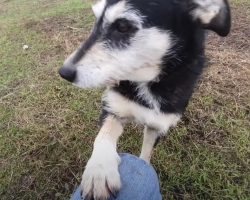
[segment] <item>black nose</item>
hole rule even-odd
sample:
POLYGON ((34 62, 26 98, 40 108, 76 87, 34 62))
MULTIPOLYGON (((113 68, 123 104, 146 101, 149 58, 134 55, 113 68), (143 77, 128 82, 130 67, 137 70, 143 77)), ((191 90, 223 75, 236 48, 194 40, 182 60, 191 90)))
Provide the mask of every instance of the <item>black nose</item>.
POLYGON ((65 67, 62 67, 59 71, 60 76, 65 79, 71 82, 73 82, 75 80, 76 76, 76 70, 74 69, 69 68, 65 67))

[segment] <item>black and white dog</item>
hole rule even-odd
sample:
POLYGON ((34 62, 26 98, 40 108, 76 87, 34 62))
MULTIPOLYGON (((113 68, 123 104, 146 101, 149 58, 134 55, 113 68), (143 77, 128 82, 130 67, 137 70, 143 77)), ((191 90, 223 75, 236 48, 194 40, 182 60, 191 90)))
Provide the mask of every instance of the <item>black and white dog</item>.
POLYGON ((166 134, 170 127, 175 126, 180 119, 187 105, 197 81, 204 67, 204 51, 205 29, 211 29, 221 36, 225 36, 229 33, 231 24, 230 10, 227 0, 102 0, 92 7, 97 20, 92 33, 85 43, 68 58, 59 72, 61 76, 75 85, 84 88, 100 87, 107 86, 103 99, 102 125, 99 133, 95 141, 92 155, 86 166, 81 185, 85 196, 96 199, 107 199, 114 191, 118 191, 122 187, 118 169, 120 159, 116 149, 117 140, 121 136, 125 122, 132 119, 145 126, 143 144, 140 157, 150 163, 151 152, 158 137, 166 134))

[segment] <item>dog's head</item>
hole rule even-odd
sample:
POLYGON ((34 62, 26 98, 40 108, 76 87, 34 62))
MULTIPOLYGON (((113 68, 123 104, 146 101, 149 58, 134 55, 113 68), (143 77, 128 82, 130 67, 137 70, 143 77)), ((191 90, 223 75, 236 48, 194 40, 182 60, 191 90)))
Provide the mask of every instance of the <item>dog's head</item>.
POLYGON ((105 86, 124 80, 139 82, 145 82, 154 80, 160 74, 165 61, 166 57, 173 55, 178 58, 175 51, 176 43, 181 48, 186 48, 187 45, 191 46, 203 41, 199 41, 197 34, 203 34, 203 29, 209 29, 214 31, 221 36, 225 36, 229 33, 230 27, 230 10, 227 0, 102 0, 93 6, 93 11, 96 17, 96 22, 89 38, 65 61, 64 65, 59 72, 62 77, 80 87, 85 88, 105 86))

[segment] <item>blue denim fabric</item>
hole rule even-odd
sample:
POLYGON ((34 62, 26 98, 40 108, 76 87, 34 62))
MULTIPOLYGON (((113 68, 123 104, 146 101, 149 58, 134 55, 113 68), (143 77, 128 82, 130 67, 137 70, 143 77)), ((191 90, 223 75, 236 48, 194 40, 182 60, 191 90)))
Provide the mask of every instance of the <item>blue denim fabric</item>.
MULTIPOLYGON (((135 156, 128 154, 120 154, 121 159, 121 163, 119 167, 119 170, 122 182, 122 187, 118 194, 116 198, 112 197, 111 196, 110 200, 162 200, 162 197, 160 191, 159 185, 159 181, 156 173, 152 166, 148 164, 144 161, 140 159, 135 156)), ((81 200, 81 193, 79 187, 72 196, 70 200, 81 200)))

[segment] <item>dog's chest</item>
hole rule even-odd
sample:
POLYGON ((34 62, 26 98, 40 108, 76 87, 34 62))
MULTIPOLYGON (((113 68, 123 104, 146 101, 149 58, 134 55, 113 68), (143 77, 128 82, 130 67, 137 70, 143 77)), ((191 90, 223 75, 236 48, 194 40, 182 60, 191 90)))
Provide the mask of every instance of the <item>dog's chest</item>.
POLYGON ((159 113, 160 113, 160 100, 159 98, 157 99, 153 96, 148 87, 147 84, 143 83, 142 83, 137 86, 137 97, 142 100, 146 102, 150 109, 154 110, 154 112, 159 113))
POLYGON ((124 97, 124 96, 113 90, 107 90, 104 95, 103 99, 105 102, 105 110, 116 115, 120 118, 124 119, 133 120, 139 123, 158 130, 163 133, 167 131, 168 130, 170 126, 175 126, 175 125, 178 121, 180 119, 180 115, 178 114, 170 113, 172 114, 164 113, 160 112, 159 108, 156 101, 151 97, 147 96, 145 97, 145 95, 149 91, 143 90, 142 89, 139 93, 140 95, 144 95, 144 98, 149 98, 144 100, 149 101, 150 107, 150 109, 133 101, 129 99, 124 97))

